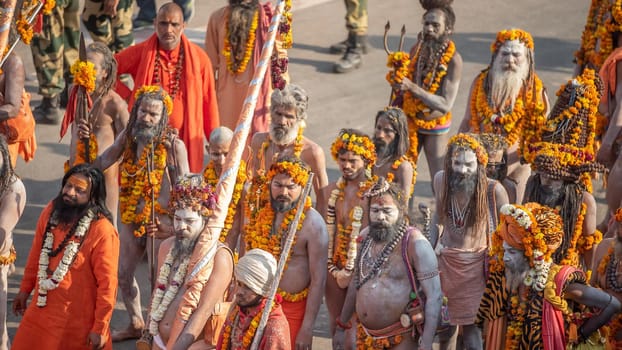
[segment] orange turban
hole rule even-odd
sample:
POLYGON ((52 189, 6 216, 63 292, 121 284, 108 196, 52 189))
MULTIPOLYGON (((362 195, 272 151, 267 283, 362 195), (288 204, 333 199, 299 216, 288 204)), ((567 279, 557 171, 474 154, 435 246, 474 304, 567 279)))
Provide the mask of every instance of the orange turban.
POLYGON ((530 248, 541 251, 542 253, 553 252, 558 248, 561 243, 563 235, 563 223, 561 218, 557 212, 553 209, 536 203, 526 203, 525 205, 507 204, 502 207, 500 211, 500 226, 497 232, 503 240, 516 249, 525 250, 525 242, 529 243, 530 248))

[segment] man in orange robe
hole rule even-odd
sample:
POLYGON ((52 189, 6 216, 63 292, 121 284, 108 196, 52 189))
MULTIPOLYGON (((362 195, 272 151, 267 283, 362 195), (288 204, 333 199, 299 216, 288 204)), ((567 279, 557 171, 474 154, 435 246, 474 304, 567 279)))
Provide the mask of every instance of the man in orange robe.
POLYGON ((105 205, 105 186, 103 173, 84 163, 69 170, 63 179, 61 192, 43 211, 38 222, 35 235, 25 268, 19 292, 13 302, 13 313, 24 315, 13 341, 12 349, 73 349, 112 349, 109 326, 116 299, 119 249, 119 237, 111 221, 111 215, 105 205), (35 293, 32 303, 27 307, 27 300, 33 289, 35 293))
MULTIPOLYGON (((198 46, 190 42, 183 33, 184 27, 182 9, 174 3, 167 3, 161 7, 156 18, 155 31, 157 32, 144 42, 128 48, 115 55, 118 65, 118 76, 128 74, 132 76, 135 89, 145 85, 160 85, 172 96, 174 104, 173 112, 169 117, 169 126, 179 130, 180 137, 184 142, 188 151, 188 158, 191 172, 202 172, 203 166, 204 136, 209 137, 211 130, 220 125, 212 65, 206 53, 198 46)), ((134 100, 133 92, 119 80, 115 89, 132 107, 134 100)))

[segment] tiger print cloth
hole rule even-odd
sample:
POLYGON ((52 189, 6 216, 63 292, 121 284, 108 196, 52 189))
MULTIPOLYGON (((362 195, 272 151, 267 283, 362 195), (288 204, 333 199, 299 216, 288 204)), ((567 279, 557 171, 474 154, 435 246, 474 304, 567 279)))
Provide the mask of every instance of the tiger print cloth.
MULTIPOLYGON (((510 312, 510 294, 506 288, 505 277, 504 270, 490 273, 487 282, 485 291, 481 301, 476 320, 477 325, 481 325, 486 321, 494 320, 503 317, 510 312)), ((542 338, 542 318, 543 292, 531 289, 527 297, 527 306, 525 318, 522 328, 522 336, 518 344, 518 349, 521 350, 543 349, 542 338)), ((563 290, 571 283, 577 283, 586 284, 586 279, 585 274, 581 271, 575 271, 570 274, 564 283, 563 290)))

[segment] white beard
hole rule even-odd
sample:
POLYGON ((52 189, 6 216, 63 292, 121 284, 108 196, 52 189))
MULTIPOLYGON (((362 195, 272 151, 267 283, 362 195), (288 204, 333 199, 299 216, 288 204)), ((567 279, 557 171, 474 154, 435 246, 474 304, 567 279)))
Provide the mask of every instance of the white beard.
POLYGON ((517 67, 516 71, 511 69, 505 70, 501 61, 501 57, 499 54, 493 63, 490 73, 491 84, 490 94, 493 105, 500 110, 509 105, 512 109, 516 101, 526 80, 527 80, 529 72, 529 66, 527 62, 517 67))
POLYGON ((289 130, 287 132, 285 135, 279 136, 275 131, 271 125, 269 132, 270 132, 270 137, 271 141, 280 146, 284 146, 289 145, 294 142, 298 134, 299 128, 301 127, 301 123, 299 122, 289 130))

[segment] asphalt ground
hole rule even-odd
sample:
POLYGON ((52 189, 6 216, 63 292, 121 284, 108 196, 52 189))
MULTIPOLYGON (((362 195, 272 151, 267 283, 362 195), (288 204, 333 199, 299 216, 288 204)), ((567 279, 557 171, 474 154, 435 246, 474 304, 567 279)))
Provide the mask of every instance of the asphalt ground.
MULTIPOLYGON (((332 65, 339 57, 328 53, 328 46, 347 37, 344 22, 345 8, 341 0, 294 0, 294 47, 289 51, 291 80, 305 88, 310 96, 308 127, 304 133, 323 147, 328 158, 330 145, 340 128, 356 128, 371 133, 376 112, 387 104, 390 90, 384 77, 387 71, 385 54, 382 43, 385 22, 390 19, 393 28, 390 32, 389 43, 392 50, 397 49, 400 26, 405 23, 407 31, 405 49, 412 46, 421 27, 422 10, 418 1, 410 0, 369 1, 369 38, 372 50, 363 57, 363 66, 356 71, 342 75, 332 73, 332 65)), ((534 36, 536 70, 546 87, 553 104, 556 90, 571 77, 573 71, 572 54, 578 47, 590 1, 572 0, 539 1, 535 0, 508 1, 462 0, 454 3, 457 20, 453 38, 464 61, 462 83, 453 111, 454 118, 451 133, 455 133, 466 107, 469 87, 476 74, 490 63, 490 45, 498 30, 515 26, 528 31, 534 36)), ((17 292, 37 221, 42 208, 58 193, 63 172, 62 166, 68 155, 68 138, 59 141, 59 126, 37 125, 38 150, 35 159, 27 164, 19 160, 16 170, 26 185, 28 200, 25 212, 14 232, 15 244, 18 254, 15 273, 9 278, 9 302, 17 292)), ((195 14, 185 33, 195 42, 202 45, 206 26, 211 12, 227 3, 223 0, 195 0, 195 14)), ((19 43, 16 51, 24 59, 27 69, 26 90, 32 94, 32 107, 38 105, 37 83, 29 47, 19 43)), ((415 202, 431 203, 430 177, 423 156, 419 162, 417 183, 415 189, 415 202)), ((330 347, 328 336, 328 316, 323 307, 315 327, 314 349, 326 349, 330 347)), ((112 318, 112 327, 123 328, 129 322, 120 298, 112 318)), ((600 221, 605 211, 604 192, 598 182, 594 187, 600 221)), ((148 288, 146 263, 139 265, 137 275, 143 291, 148 288)), ((339 174, 336 162, 326 159, 330 181, 336 180, 339 174)), ((7 320, 11 339, 19 324, 19 319, 10 314, 7 320)), ((149 28, 135 32, 137 41, 143 40, 153 32, 149 28)), ((133 341, 114 344, 114 349, 134 349, 133 341)), ((142 293, 143 308, 148 304, 148 293, 142 293)))

